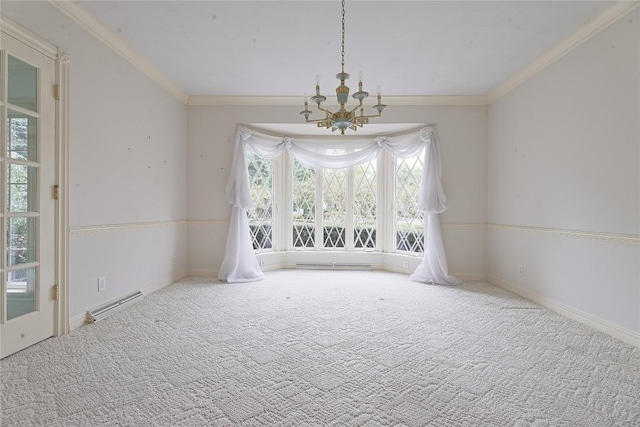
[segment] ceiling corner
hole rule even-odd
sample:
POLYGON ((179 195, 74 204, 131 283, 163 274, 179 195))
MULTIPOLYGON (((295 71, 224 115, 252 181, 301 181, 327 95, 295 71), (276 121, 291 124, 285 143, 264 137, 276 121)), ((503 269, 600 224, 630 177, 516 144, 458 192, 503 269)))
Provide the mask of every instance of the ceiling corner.
POLYGON ((140 71, 165 90, 186 105, 189 99, 189 95, 167 77, 156 67, 141 56, 117 35, 102 24, 88 12, 73 1, 57 0, 48 0, 52 5, 118 54, 133 65, 140 71))

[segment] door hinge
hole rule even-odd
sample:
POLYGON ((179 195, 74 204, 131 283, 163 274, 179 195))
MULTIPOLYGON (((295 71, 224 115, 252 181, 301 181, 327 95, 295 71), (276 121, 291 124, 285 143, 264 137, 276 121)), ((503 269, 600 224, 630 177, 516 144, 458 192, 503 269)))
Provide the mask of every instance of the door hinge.
POLYGON ((60 100, 60 85, 56 84, 54 86, 54 97, 56 100, 60 100))
POLYGON ((59 198, 59 185, 54 185, 53 188, 53 198, 56 200, 60 199, 59 198))
POLYGON ((59 300, 59 285, 57 284, 56 283, 53 287, 54 296, 54 300, 59 300))

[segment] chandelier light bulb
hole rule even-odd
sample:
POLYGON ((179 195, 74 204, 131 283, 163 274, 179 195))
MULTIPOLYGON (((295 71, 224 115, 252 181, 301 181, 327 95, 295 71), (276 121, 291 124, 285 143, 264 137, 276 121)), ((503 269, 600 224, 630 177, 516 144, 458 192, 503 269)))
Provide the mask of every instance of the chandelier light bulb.
POLYGON ((315 85, 318 86, 319 86, 320 82, 320 76, 317 74, 315 77, 315 85))
POLYGON ((360 70, 358 74, 358 79, 359 83, 362 83, 363 81, 363 72, 360 70))
POLYGON ((380 96, 381 96, 381 87, 379 84, 377 87, 377 95, 380 96))

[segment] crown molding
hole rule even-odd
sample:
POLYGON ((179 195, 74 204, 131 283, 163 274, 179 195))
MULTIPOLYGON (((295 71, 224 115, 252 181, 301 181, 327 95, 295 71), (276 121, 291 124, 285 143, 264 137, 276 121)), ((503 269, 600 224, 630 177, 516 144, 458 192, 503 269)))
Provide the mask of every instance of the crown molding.
MULTIPOLYGON (((302 97, 260 96, 189 96, 188 105, 191 106, 303 106, 303 101, 302 97)), ((471 96, 384 96, 384 104, 397 106, 488 106, 487 97, 483 95, 473 95, 471 96)))
POLYGON ((71 1, 57 0, 48 0, 51 4, 87 31, 128 61, 152 80, 184 104, 188 103, 189 95, 167 77, 157 68, 152 64, 141 56, 135 51, 118 36, 102 24, 82 7, 71 1))
POLYGON ((490 105, 528 80, 556 61, 561 58, 622 17, 639 6, 640 2, 636 1, 619 1, 608 8, 592 20, 580 28, 570 36, 557 44, 534 60, 503 83, 491 91, 487 96, 488 105, 490 105))
MULTIPOLYGON (((622 0, 615 3, 570 36, 535 59, 526 66, 486 95, 452 96, 387 96, 383 99, 387 105, 402 106, 485 106, 490 105, 513 90, 550 65, 640 5, 640 1, 626 1, 622 0)), ((48 0, 52 5, 62 12, 137 68, 164 89, 183 103, 192 106, 298 106, 302 104, 300 96, 190 96, 152 64, 142 57, 120 38, 75 2, 62 0, 48 0)), ((41 46, 43 42, 31 35, 30 37, 41 46)), ((19 28, 9 23, 8 29, 19 28)), ((7 20, 3 18, 3 30, 7 20)))

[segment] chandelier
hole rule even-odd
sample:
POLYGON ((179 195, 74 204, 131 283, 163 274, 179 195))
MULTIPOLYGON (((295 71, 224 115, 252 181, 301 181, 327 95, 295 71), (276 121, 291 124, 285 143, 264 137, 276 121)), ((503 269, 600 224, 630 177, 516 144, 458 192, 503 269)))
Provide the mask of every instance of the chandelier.
POLYGON ((325 113, 325 117, 321 119, 308 119, 312 112, 308 107, 308 98, 305 94, 304 103, 304 110, 299 113, 305 118, 306 123, 317 123, 317 127, 325 127, 334 131, 339 130, 343 136, 346 129, 356 130, 369 122, 369 118, 380 117, 382 112, 387 106, 381 102, 381 90, 379 85, 377 89, 377 104, 371 107, 377 111, 377 115, 364 115, 363 100, 369 96, 369 92, 363 91, 363 76, 361 71, 359 75, 358 91, 353 94, 353 98, 357 100, 358 104, 352 109, 348 110, 345 106, 348 100, 350 89, 344 82, 351 76, 344 71, 345 57, 345 0, 342 0, 342 22, 341 65, 341 72, 335 76, 340 81, 340 85, 336 89, 336 94, 339 107, 338 112, 333 112, 321 106, 322 102, 326 101, 326 97, 320 94, 319 76, 316 76, 316 91, 315 95, 311 97, 311 101, 316 103, 318 110, 325 113))

